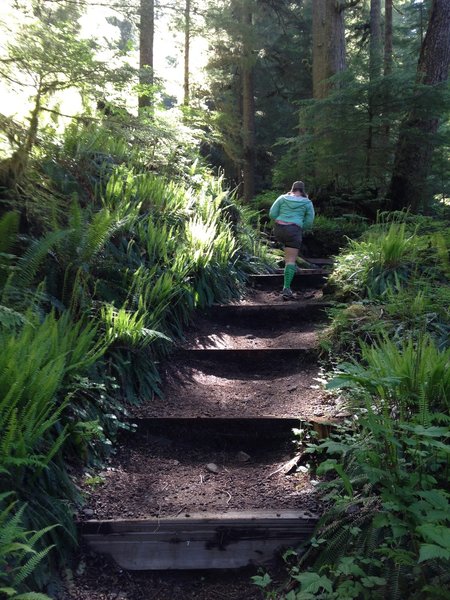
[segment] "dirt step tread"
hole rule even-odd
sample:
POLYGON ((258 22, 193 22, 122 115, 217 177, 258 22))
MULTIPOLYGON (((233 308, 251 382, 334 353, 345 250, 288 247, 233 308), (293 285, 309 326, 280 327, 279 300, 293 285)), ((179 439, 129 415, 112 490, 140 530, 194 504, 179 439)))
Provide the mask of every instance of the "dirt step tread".
POLYGON ((254 360, 252 364, 245 361, 235 361, 231 362, 206 360, 190 361, 169 366, 163 377, 164 397, 154 397, 146 403, 130 408, 131 418, 162 417, 221 417, 225 418, 238 417, 277 417, 308 418, 318 416, 333 416, 335 407, 328 393, 321 388, 318 381, 321 374, 319 366, 310 360, 304 361, 298 358, 280 361, 275 365, 254 360))
POLYGON ((323 327, 323 323, 312 323, 308 322, 296 324, 288 323, 278 323, 266 322, 256 333, 254 327, 249 327, 245 320, 232 324, 224 324, 198 317, 192 325, 186 332, 181 348, 185 349, 194 348, 252 349, 257 348, 316 348, 319 344, 319 333, 323 327))
POLYGON ((326 316, 326 312, 333 304, 329 302, 306 302, 299 300, 292 300, 284 301, 279 293, 273 292, 275 299, 259 298, 252 297, 244 300, 240 303, 221 304, 213 305, 206 312, 207 317, 215 322, 227 325, 235 325, 242 323, 256 331, 267 328, 267 324, 283 324, 287 328, 293 325, 323 321, 326 316))
POLYGON ((87 503, 80 513, 81 519, 156 518, 173 517, 187 512, 204 513, 219 512, 226 513, 238 510, 307 510, 316 512, 318 504, 314 486, 310 480, 308 469, 297 464, 285 473, 284 467, 297 454, 291 442, 282 443, 275 449, 262 444, 251 449, 240 443, 219 447, 196 446, 180 436, 174 439, 144 431, 123 440, 107 467, 97 475, 101 478, 91 483, 88 477, 80 478, 80 484, 86 495, 87 503))
POLYGON ((293 299, 288 301, 284 300, 281 293, 281 289, 275 291, 256 290, 248 290, 247 294, 240 300, 227 303, 215 303, 206 311, 206 315, 220 311, 226 312, 236 308, 251 310, 255 311, 264 309, 273 311, 284 310, 294 307, 300 315, 307 317, 315 314, 319 311, 329 307, 331 303, 327 300, 324 300, 322 291, 316 290, 308 290, 308 292, 299 292, 295 293, 293 299))

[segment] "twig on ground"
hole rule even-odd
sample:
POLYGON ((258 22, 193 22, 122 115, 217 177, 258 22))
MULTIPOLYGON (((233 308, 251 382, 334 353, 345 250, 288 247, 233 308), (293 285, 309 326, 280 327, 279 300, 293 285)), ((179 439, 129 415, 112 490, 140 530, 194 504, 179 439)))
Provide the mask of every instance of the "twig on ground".
POLYGON ((232 496, 229 492, 225 490, 220 489, 217 491, 219 491, 228 495, 229 497, 226 503, 228 505, 232 498, 232 496))

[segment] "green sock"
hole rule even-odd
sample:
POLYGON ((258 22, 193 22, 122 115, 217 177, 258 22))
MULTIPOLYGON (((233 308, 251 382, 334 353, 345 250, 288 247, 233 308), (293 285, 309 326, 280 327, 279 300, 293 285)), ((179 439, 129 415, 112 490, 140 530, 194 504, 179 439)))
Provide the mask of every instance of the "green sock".
POLYGON ((296 267, 295 264, 290 263, 285 265, 284 274, 284 288, 288 288, 289 289, 290 287, 296 271, 296 267))

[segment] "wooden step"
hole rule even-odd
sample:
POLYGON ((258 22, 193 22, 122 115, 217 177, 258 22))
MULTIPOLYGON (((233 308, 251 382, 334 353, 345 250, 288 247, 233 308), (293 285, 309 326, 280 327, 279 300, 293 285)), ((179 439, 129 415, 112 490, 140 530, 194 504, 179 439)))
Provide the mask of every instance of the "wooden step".
POLYGON ((212 418, 198 417, 143 417, 130 420, 130 423, 134 424, 139 432, 146 432, 152 435, 164 437, 170 439, 184 439, 196 445, 211 445, 211 441, 220 444, 230 442, 234 445, 242 441, 247 447, 262 443, 277 442, 293 439, 293 429, 300 428, 315 432, 318 439, 328 438, 342 420, 337 418, 319 417, 296 418, 288 417, 216 417, 212 418))
POLYGON ((223 364, 233 365, 237 364, 241 367, 262 365, 283 363, 289 361, 298 360, 304 362, 310 362, 317 359, 319 354, 318 348, 226 348, 190 348, 186 349, 180 349, 173 353, 173 358, 185 358, 186 360, 213 361, 218 361, 223 364))
POLYGON ((278 304, 220 304, 214 305, 208 309, 207 315, 212 318, 220 322, 233 323, 240 322, 246 325, 258 326, 261 322, 272 323, 278 322, 291 323, 299 323, 306 320, 313 321, 323 319, 326 314, 326 309, 332 306, 330 302, 314 301, 293 301, 281 302, 278 304))
POLYGON ((284 549, 297 546, 311 537, 318 517, 312 513, 289 510, 253 510, 231 512, 224 514, 195 514, 185 513, 172 518, 129 520, 88 521, 79 525, 83 541, 94 551, 110 555, 123 569, 134 570, 226 569, 265 564, 273 558, 274 554, 284 549))
POLYGON ((309 258, 303 257, 304 260, 313 265, 333 265, 335 261, 334 260, 333 258, 309 258))
MULTIPOLYGON (((324 284, 329 273, 329 271, 319 268, 317 269, 299 269, 298 268, 291 285, 292 289, 297 291, 307 288, 316 288, 320 287, 324 284)), ((269 290, 282 289, 284 277, 282 269, 280 272, 265 274, 258 274, 250 275, 248 279, 249 285, 259 289, 269 290)))

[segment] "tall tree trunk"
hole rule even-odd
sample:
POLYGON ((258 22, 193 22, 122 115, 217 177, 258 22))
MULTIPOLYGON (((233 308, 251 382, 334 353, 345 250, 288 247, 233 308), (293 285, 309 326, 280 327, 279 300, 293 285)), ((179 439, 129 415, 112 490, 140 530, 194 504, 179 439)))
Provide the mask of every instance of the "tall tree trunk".
POLYGON ((393 0, 385 0, 385 20, 384 43, 384 75, 387 76, 392 73, 393 53, 393 0))
POLYGON ((379 77, 381 73, 382 55, 381 30, 381 0, 371 0, 370 5, 370 37, 369 60, 369 82, 368 105, 368 119, 369 123, 368 128, 367 144, 366 167, 366 179, 370 179, 372 172, 372 167, 375 142, 375 129, 373 123, 375 115, 376 94, 374 92, 374 83, 379 77))
MULTIPOLYGON (((139 63, 140 69, 140 76, 139 80, 141 85, 150 86, 153 84, 153 73, 154 63, 153 59, 154 45, 154 0, 140 0, 140 16, 139 39, 140 59, 139 63)), ((151 95, 145 92, 140 92, 138 99, 139 108, 151 107, 152 101, 151 95)))
POLYGON ((30 155, 33 149, 36 144, 39 126, 39 121, 42 105, 43 94, 42 85, 39 84, 36 95, 34 98, 34 105, 30 116, 29 125, 25 138, 22 144, 15 150, 11 156, 0 162, 0 187, 4 187, 8 189, 12 189, 20 182, 24 175, 28 164, 30 155))
MULTIPOLYGON (((329 96, 336 84, 330 82, 329 78, 344 72, 346 67, 346 54, 344 14, 346 8, 356 5, 361 0, 312 0, 312 19, 313 47, 312 54, 313 96, 315 100, 324 100, 329 96)), ((339 140, 336 136, 336 129, 334 125, 338 119, 334 107, 324 106, 319 119, 312 125, 316 141, 314 149, 314 182, 328 186, 336 186, 337 177, 334 162, 330 157, 330 150, 339 146, 339 140)))
MULTIPOLYGON (((384 52, 383 73, 386 78, 392 74, 393 57, 393 0, 385 0, 385 15, 384 38, 384 52)), ((392 95, 390 86, 385 88, 383 100, 383 110, 382 121, 383 119, 382 134, 383 138, 381 143, 383 148, 387 149, 389 145, 390 128, 389 115, 389 107, 392 95)))
MULTIPOLYGON (((254 87, 254 60, 252 54, 252 48, 246 44, 244 39, 244 54, 242 64, 242 130, 243 152, 243 196, 245 201, 248 202, 253 198, 255 187, 255 165, 256 161, 255 138, 255 110, 254 87)), ((245 6, 245 1, 243 4, 243 23, 250 29, 253 24, 253 17, 251 9, 245 6)))
POLYGON ((190 100, 190 48, 191 24, 191 0, 185 0, 184 25, 185 29, 184 34, 184 97, 183 104, 188 107, 190 100))
POLYGON ((329 78, 345 70, 345 45, 344 12, 346 6, 334 0, 313 0, 313 63, 312 67, 313 77, 313 98, 322 99, 327 97, 331 88, 329 78))
MULTIPOLYGON (((429 201, 426 186, 426 181, 430 171, 436 133, 439 123, 439 115, 436 110, 419 104, 424 91, 420 86, 438 86, 447 80, 450 63, 450 2, 446 0, 433 0, 427 31, 421 49, 417 70, 417 88, 411 109, 401 126, 397 145, 393 171, 389 192, 391 209, 398 210, 409 207, 414 211, 427 207, 429 201)), ((437 88, 432 95, 437 95, 442 91, 437 88)))

